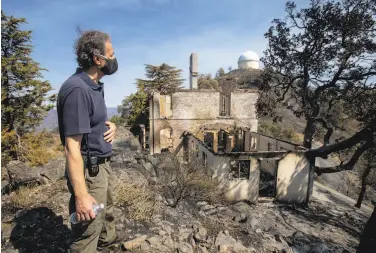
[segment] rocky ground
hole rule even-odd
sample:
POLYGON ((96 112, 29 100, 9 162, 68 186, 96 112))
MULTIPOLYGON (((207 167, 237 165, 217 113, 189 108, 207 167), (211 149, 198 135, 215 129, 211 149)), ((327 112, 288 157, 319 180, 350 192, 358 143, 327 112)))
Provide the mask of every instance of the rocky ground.
MULTIPOLYGON (((222 202, 212 203, 190 199, 182 202, 175 208, 168 206, 165 199, 155 192, 153 210, 147 219, 134 219, 128 207, 116 201, 115 215, 117 219, 117 229, 126 232, 127 238, 121 245, 108 249, 108 252, 122 252, 126 251, 141 252, 201 252, 299 252, 303 253, 338 252, 355 252, 361 232, 369 214, 355 212, 352 208, 335 203, 323 202, 314 198, 308 206, 283 205, 273 202, 271 198, 260 199, 258 204, 242 203, 230 204, 222 202)), ((64 161, 60 157, 45 167, 36 169, 32 174, 34 179, 25 181, 34 181, 41 185, 21 189, 2 196, 2 252, 67 252, 70 228, 67 204, 69 195, 64 178, 64 161), (46 171, 49 166, 54 170, 46 171)), ((158 178, 158 167, 167 162, 163 157, 149 156, 140 152, 138 142, 125 132, 115 147, 115 156, 112 162, 118 186, 128 182, 147 187, 151 178, 158 178)), ((12 179, 21 177, 16 172, 28 169, 23 164, 14 164, 8 167, 8 184, 12 185, 12 179)))

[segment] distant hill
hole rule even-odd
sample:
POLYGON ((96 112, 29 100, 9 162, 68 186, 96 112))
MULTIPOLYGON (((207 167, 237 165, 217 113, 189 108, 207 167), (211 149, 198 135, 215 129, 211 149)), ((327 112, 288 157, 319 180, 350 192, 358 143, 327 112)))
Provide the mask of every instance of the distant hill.
MULTIPOLYGON (((58 126, 58 120, 57 113, 56 109, 52 109, 54 110, 49 111, 48 115, 45 117, 42 123, 38 129, 37 130, 39 131, 45 129, 50 131, 56 129, 58 126)), ((118 115, 117 108, 107 108, 107 112, 109 120, 112 116, 117 115, 118 115)))

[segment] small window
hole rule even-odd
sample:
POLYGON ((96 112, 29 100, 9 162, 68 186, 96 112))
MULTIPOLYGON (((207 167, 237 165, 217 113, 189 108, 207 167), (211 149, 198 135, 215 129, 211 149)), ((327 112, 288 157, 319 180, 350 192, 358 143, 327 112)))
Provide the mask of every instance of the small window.
POLYGON ((230 102, 230 95, 228 94, 220 94, 220 116, 230 116, 230 107, 231 103, 230 102))
POLYGON ((207 168, 207 157, 206 153, 202 152, 202 165, 205 167, 203 168, 207 168))
POLYGON ((225 132, 222 130, 221 129, 218 133, 218 152, 223 151, 225 151, 226 143, 225 132))
POLYGON ((171 117, 172 113, 172 108, 171 97, 168 95, 161 95, 159 99, 160 111, 160 117, 163 118, 167 118, 171 117))
POLYGON ((234 178, 239 179, 249 179, 250 175, 250 160, 238 160, 236 163, 236 167, 233 167, 232 174, 234 178))
POLYGON ((253 136, 251 138, 251 148, 252 150, 256 150, 257 148, 257 138, 253 136))
POLYGON ((211 132, 205 132, 204 135, 204 141, 205 145, 212 149, 213 148, 214 138, 214 134, 211 132))
POLYGON ((274 146, 270 143, 268 143, 268 151, 272 151, 273 147, 274 146))

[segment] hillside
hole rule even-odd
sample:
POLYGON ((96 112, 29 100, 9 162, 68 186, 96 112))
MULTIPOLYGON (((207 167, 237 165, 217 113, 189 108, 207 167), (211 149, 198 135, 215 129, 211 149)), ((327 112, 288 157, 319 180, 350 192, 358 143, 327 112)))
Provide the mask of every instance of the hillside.
MULTIPOLYGON (((359 237, 369 213, 355 208, 326 191, 315 189, 312 201, 308 207, 282 204, 273 202, 271 198, 261 198, 257 204, 241 203, 234 204, 223 202, 220 197, 203 199, 203 194, 196 195, 193 188, 188 188, 191 194, 181 201, 175 208, 170 206, 170 192, 164 192, 164 184, 169 177, 169 173, 162 173, 167 169, 172 171, 176 170, 176 165, 168 154, 151 156, 141 151, 138 141, 126 130, 121 127, 118 139, 114 146, 115 155, 111 162, 115 176, 115 210, 116 228, 126 234, 126 240, 121 244, 105 252, 125 252, 123 251, 164 253, 173 252, 198 253, 221 252, 247 252, 251 253, 290 252, 298 253, 321 252, 331 252, 335 253, 354 252, 358 244, 359 237)), ((2 252, 66 252, 70 230, 68 207, 69 194, 64 177, 64 162, 60 158, 41 168, 32 170, 34 180, 41 180, 43 184, 36 187, 23 188, 2 197, 2 252)), ((8 173, 14 177, 19 170, 15 167, 8 166, 8 173)), ((214 190, 209 187, 205 193, 216 194, 214 190)), ((211 182, 205 182, 207 187, 211 182)), ((22 173, 18 176, 26 177, 22 173)))

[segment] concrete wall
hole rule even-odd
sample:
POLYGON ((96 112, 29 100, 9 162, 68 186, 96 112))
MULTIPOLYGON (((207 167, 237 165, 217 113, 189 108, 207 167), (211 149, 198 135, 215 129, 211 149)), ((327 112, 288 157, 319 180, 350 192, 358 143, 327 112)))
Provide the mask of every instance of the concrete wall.
POLYGON ((192 120, 203 119, 207 119, 211 120, 216 119, 219 115, 219 103, 220 93, 213 91, 204 91, 198 92, 199 90, 195 91, 185 92, 177 92, 172 95, 172 118, 176 120, 179 119, 185 120, 189 119, 192 120))
MULTIPOLYGON (((255 105, 257 101, 258 97, 258 93, 254 92, 235 91, 231 93, 231 116, 244 120, 247 120, 256 119, 256 109, 255 105)), ((257 132, 257 128, 254 128, 250 131, 257 132)))
POLYGON ((233 178, 232 173, 231 162, 233 159, 229 156, 220 156, 216 155, 210 150, 199 140, 193 136, 189 136, 188 142, 191 159, 197 158, 201 159, 203 152, 207 159, 207 167, 213 179, 217 181, 220 189, 223 193, 227 201, 233 202, 246 201, 257 202, 259 191, 259 163, 258 159, 254 159, 251 161, 250 172, 250 179, 241 179, 233 178))
POLYGON ((306 158, 304 153, 293 152, 288 154, 282 159, 278 161, 276 189, 277 188, 276 196, 276 200, 280 202, 291 203, 303 203, 308 200, 312 191, 313 184, 310 181, 314 180, 310 178, 311 171, 314 168, 311 168, 309 160, 306 158))
POLYGON ((251 136, 257 140, 256 143, 257 143, 256 148, 257 151, 268 151, 268 147, 272 147, 269 151, 298 150, 301 150, 301 146, 297 144, 292 143, 277 139, 258 133, 252 131, 251 136), (270 144, 272 145, 267 145, 270 144))
POLYGON ((227 181, 225 185, 227 187, 223 190, 225 198, 229 201, 235 202, 240 201, 249 201, 253 203, 257 202, 259 195, 260 168, 260 160, 254 157, 250 157, 251 162, 249 174, 249 179, 236 179, 232 178, 227 181))
MULTIPOLYGON (((232 155, 224 155, 214 154, 202 141, 191 135, 188 135, 188 148, 191 159, 196 158, 205 164, 202 158, 205 153, 207 169, 213 179, 217 180, 220 188, 227 200, 231 202, 244 201, 257 202, 259 191, 260 171, 263 157, 267 155, 256 152, 243 153, 240 157, 232 155), (250 160, 249 178, 242 179, 234 178, 232 174, 232 165, 237 159, 250 160)), ((310 176, 313 170, 308 160, 305 156, 304 152, 300 151, 293 151, 289 153, 282 153, 269 152, 270 155, 276 154, 275 162, 276 168, 276 187, 277 191, 275 197, 277 201, 291 203, 303 203, 307 201, 312 193, 313 180, 310 176)))
MULTIPOLYGON (((256 150, 259 151, 290 151, 301 150, 302 146, 288 142, 263 135, 258 133, 252 132, 251 135, 251 145, 254 140, 256 140, 256 150)), ((262 159, 261 164, 261 169, 265 171, 272 175, 275 175, 276 171, 277 163, 276 165, 277 160, 275 159, 262 159)))
POLYGON ((258 93, 254 92, 240 91, 231 92, 231 115, 225 117, 219 115, 220 111, 220 92, 209 90, 187 90, 174 93, 171 97, 171 113, 160 103, 167 103, 164 101, 170 101, 166 97, 156 93, 150 101, 150 131, 149 138, 151 154, 161 152, 161 143, 167 143, 161 139, 161 130, 166 129, 172 129, 171 138, 168 142, 172 144, 171 152, 175 151, 180 145, 182 140, 181 136, 186 131, 192 133, 203 141, 203 132, 206 130, 233 129, 235 125, 239 127, 247 127, 252 131, 257 131, 258 121, 256 117, 255 107, 254 105, 257 99, 258 93))

